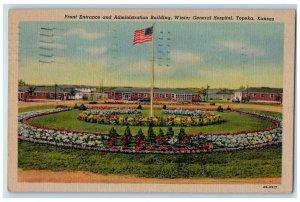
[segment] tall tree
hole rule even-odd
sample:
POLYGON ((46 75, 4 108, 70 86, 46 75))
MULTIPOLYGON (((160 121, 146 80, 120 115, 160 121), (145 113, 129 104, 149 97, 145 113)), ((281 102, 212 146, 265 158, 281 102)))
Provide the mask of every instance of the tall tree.
POLYGON ((28 85, 24 82, 26 81, 21 80, 18 81, 18 86, 25 86, 28 85))
POLYGON ((207 83, 206 92, 206 101, 208 101, 208 91, 210 87, 207 83))
POLYGON ((57 98, 57 89, 58 85, 56 84, 54 85, 55 91, 55 101, 57 98))

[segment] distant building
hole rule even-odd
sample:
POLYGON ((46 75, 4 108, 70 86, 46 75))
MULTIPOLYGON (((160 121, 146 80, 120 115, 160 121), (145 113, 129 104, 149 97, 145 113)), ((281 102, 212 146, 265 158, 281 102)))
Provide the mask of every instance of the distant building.
POLYGON ((18 90, 18 100, 21 101, 30 101, 37 100, 35 101, 42 100, 47 100, 51 99, 55 100, 66 100, 69 96, 69 92, 66 90, 60 87, 50 86, 33 86, 33 89, 35 89, 31 92, 29 92, 29 86, 20 86, 18 90))
POLYGON ((82 100, 86 99, 87 100, 91 100, 102 99, 107 97, 105 93, 103 93, 97 92, 97 90, 95 86, 77 85, 62 85, 61 87, 69 92, 71 92, 73 88, 74 92, 75 93, 68 98, 69 99, 82 100))
MULTIPOLYGON (((188 89, 182 89, 160 88, 155 88, 154 91, 154 95, 153 100, 156 101, 171 101, 192 102, 196 102, 200 101, 200 96, 192 91, 188 89)), ((107 92, 108 99, 112 100, 121 101, 137 101, 140 99, 146 98, 150 98, 150 88, 116 88, 107 92)))
POLYGON ((243 90, 238 90, 234 92, 234 99, 233 97, 232 101, 237 102, 241 102, 242 100, 243 94, 243 90))
POLYGON ((233 90, 225 89, 210 89, 207 91, 208 95, 207 96, 208 100, 220 100, 229 101, 229 100, 231 101, 234 96, 234 92, 233 90))
POLYGON ((261 88, 255 87, 251 87, 246 89, 242 92, 242 100, 245 100, 251 102, 261 102, 278 103, 282 103, 283 95, 283 90, 282 88, 278 88, 260 87, 261 88))

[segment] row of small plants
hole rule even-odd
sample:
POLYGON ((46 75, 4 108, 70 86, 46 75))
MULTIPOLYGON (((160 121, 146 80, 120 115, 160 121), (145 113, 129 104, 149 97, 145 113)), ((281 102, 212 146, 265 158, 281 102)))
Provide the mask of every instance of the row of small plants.
MULTIPOLYGON (((268 116, 264 117, 279 122, 278 126, 279 127, 262 131, 244 133, 233 135, 200 135, 194 136, 186 134, 182 127, 177 135, 170 126, 165 133, 161 128, 158 134, 154 133, 152 126, 149 126, 146 134, 145 135, 141 129, 136 134, 132 134, 129 126, 127 126, 123 134, 118 134, 116 130, 112 127, 108 134, 90 133, 58 129, 52 129, 34 126, 27 123, 28 117, 33 117, 39 114, 45 114, 61 112, 57 108, 56 110, 44 111, 22 114, 19 117, 19 124, 18 131, 19 139, 33 142, 60 146, 103 151, 110 152, 118 152, 133 153, 137 152, 144 153, 166 153, 170 154, 181 153, 194 153, 218 151, 224 151, 260 147, 281 142, 282 136, 282 127, 280 119, 268 116)), ((263 116, 261 114, 256 115, 263 116)))
POLYGON ((180 110, 176 109, 174 110, 170 109, 166 109, 162 111, 164 112, 162 113, 167 114, 175 115, 188 116, 200 116, 203 112, 199 110, 180 110))
POLYGON ((89 112, 81 112, 77 117, 77 119, 82 121, 101 124, 106 124, 128 126, 126 125, 133 126, 151 126, 149 125, 158 126, 179 126, 183 127, 192 126, 200 126, 216 124, 224 122, 224 120, 219 115, 207 112, 196 115, 187 115, 183 116, 177 115, 171 115, 159 117, 145 117, 139 114, 138 115, 139 110, 132 110, 134 111, 128 110, 126 114, 135 114, 132 116, 120 115, 125 111, 116 110, 118 111, 104 111, 104 113, 93 112, 87 111, 89 112))

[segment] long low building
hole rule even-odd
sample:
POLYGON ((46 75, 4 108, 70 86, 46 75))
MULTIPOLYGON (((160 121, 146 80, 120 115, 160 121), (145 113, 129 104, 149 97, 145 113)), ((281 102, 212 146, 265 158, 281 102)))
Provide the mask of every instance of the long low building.
POLYGON ((105 93, 101 93, 96 91, 96 87, 90 86, 68 85, 60 85, 56 86, 20 86, 18 90, 18 100, 21 101, 29 101, 50 100, 93 100, 106 98, 106 94, 105 93))
POLYGON ((18 90, 18 100, 21 101, 28 101, 37 100, 35 101, 42 100, 66 100, 70 95, 68 91, 62 88, 53 86, 31 86, 33 87, 25 86, 20 86, 18 90))
POLYGON ((278 88, 260 87, 251 87, 246 89, 240 94, 242 95, 241 100, 245 100, 251 102, 261 102, 278 103, 282 103, 283 95, 283 90, 282 88, 278 88))
MULTIPOLYGON (((187 89, 183 89, 159 88, 154 88, 154 95, 153 100, 156 101, 171 101, 192 102, 196 102, 200 101, 200 97, 197 93, 196 95, 192 90, 187 89)), ((115 88, 115 89, 105 92, 107 93, 108 99, 112 100, 121 101, 137 101, 140 99, 150 98, 150 88, 115 88)))

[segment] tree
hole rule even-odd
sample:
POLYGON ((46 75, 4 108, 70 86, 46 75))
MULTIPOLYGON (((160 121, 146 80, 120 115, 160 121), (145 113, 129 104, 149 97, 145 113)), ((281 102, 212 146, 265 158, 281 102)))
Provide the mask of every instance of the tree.
POLYGON ((245 86, 243 86, 243 85, 239 87, 239 90, 245 90, 246 89, 245 86))
MULTIPOLYGON (((69 92, 69 96, 74 98, 74 97, 76 94, 76 92, 74 88, 71 88, 69 92)), ((70 99, 70 98, 69 97, 69 99, 70 99)))
POLYGON ((24 82, 26 81, 20 80, 19 79, 18 84, 19 88, 21 86, 26 86, 28 85, 24 82))
POLYGON ((30 86, 27 91, 29 95, 29 96, 33 96, 36 89, 35 87, 31 86, 30 86))
POLYGON ((57 89, 58 85, 56 84, 54 85, 55 91, 55 101, 57 98, 57 89))
POLYGON ((207 83, 206 92, 206 99, 208 102, 208 91, 210 87, 207 83))

